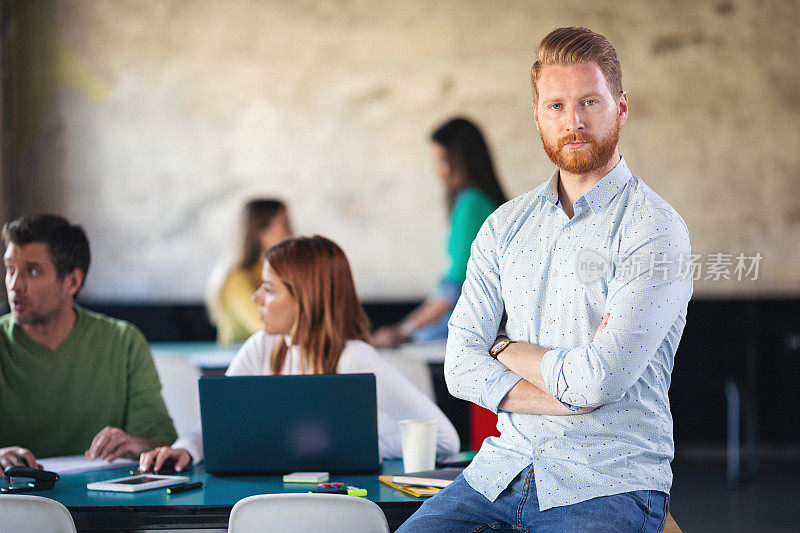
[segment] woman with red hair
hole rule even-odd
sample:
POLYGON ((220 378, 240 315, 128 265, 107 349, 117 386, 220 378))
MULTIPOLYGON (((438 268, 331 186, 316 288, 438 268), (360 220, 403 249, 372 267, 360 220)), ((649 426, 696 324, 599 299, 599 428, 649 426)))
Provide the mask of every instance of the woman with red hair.
MULTIPOLYGON (((430 399, 378 355, 369 342, 369 322, 357 296, 348 260, 340 247, 323 236, 290 238, 267 250, 262 274, 262 284, 253 295, 264 329, 251 336, 240 349, 225 375, 276 375, 352 373, 372 373, 376 375, 378 416, 379 450, 382 458, 399 458, 401 453, 398 419, 434 419, 438 422, 437 455, 448 456, 458 452, 460 444, 456 431, 448 419, 430 399)), ((142 454, 139 464, 142 470, 159 470, 166 461, 175 462, 176 471, 202 459, 201 431, 180 438, 171 446, 161 447, 142 454)))

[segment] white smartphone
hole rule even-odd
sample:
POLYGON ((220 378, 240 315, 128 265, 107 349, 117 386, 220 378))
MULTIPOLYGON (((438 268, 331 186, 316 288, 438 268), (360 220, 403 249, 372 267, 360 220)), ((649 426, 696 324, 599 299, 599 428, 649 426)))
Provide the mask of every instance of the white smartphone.
POLYGON ((189 478, 181 476, 171 476, 148 474, 140 474, 136 475, 113 479, 105 481, 95 482, 87 484, 87 489, 92 490, 107 491, 130 492, 135 492, 178 485, 189 482, 189 478))

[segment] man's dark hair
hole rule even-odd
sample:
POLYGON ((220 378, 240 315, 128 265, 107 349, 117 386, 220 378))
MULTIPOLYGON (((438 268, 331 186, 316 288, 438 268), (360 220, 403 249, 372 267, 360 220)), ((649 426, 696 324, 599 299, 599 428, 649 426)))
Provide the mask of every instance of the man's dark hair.
POLYGON ((47 246, 59 279, 62 279, 76 268, 81 270, 84 274, 84 283, 90 264, 90 252, 89 243, 84 229, 80 226, 71 224, 61 216, 49 214, 39 214, 26 216, 4 224, 2 230, 2 242, 4 251, 10 243, 20 246, 36 242, 44 242, 47 246))

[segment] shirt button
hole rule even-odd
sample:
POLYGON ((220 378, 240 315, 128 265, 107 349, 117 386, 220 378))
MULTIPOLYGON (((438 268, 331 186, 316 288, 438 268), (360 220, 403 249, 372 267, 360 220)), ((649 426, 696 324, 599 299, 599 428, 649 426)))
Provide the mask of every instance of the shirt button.
POLYGON ((566 227, 563 229, 564 233, 569 233, 570 231, 570 227, 566 227))
POLYGON ((536 448, 535 451, 536 454, 538 455, 542 454, 543 450, 540 448, 536 448))
POLYGON ((557 275, 557 270, 553 270, 551 273, 551 277, 556 277, 557 275))
POLYGON ((549 318, 546 320, 546 324, 549 325, 551 325, 553 322, 553 320, 549 318))

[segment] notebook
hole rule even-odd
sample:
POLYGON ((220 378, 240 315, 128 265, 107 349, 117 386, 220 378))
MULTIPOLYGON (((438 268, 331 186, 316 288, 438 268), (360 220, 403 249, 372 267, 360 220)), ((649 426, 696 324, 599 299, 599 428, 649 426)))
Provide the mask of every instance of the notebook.
POLYGON ((388 476, 389 480, 394 483, 402 485, 411 485, 415 486, 444 488, 453 482, 464 469, 463 467, 451 467, 441 469, 400 474, 398 475, 388 476))
POLYGON ((200 378, 199 385, 203 443, 206 471, 214 474, 283 473, 299 471, 354 472, 376 472, 380 465, 378 450, 376 386, 374 374, 338 374, 332 375, 280 376, 245 376, 200 378))

